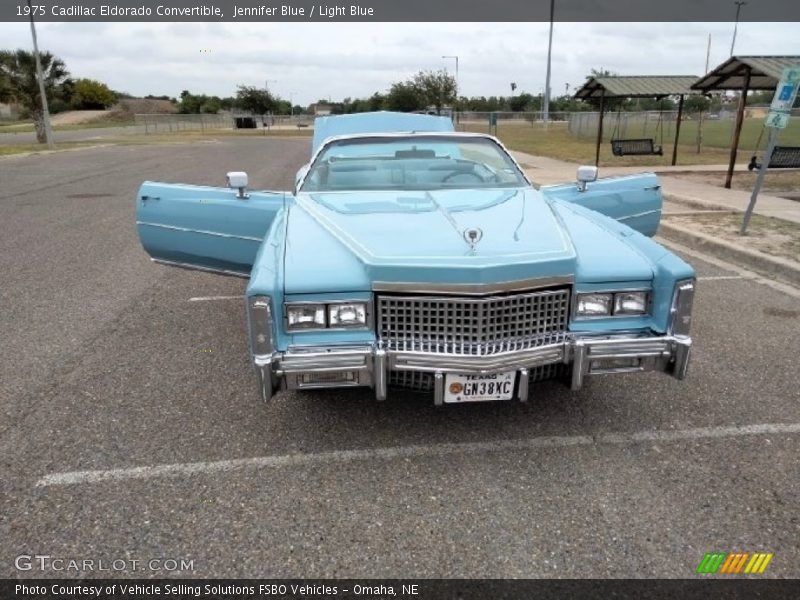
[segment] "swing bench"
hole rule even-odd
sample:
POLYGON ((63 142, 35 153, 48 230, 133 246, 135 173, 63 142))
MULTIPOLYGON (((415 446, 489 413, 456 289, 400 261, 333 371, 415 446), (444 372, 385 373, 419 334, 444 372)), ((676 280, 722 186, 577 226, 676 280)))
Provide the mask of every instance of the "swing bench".
POLYGON ((660 139, 661 145, 655 145, 655 140, 652 138, 639 138, 621 139, 616 137, 620 128, 621 114, 621 103, 617 112, 617 119, 610 143, 613 155, 618 157, 629 156, 654 155, 663 156, 663 101, 659 107, 659 115, 656 127, 656 131, 660 131, 660 139))
POLYGON ((663 155, 663 150, 661 146, 655 146, 652 138, 642 138, 640 139, 611 139, 612 153, 616 156, 620 157, 628 155, 663 155))
MULTIPOLYGON (((796 146, 775 146, 771 155, 768 168, 800 168, 800 147, 796 146)), ((748 167, 748 171, 758 170, 762 167, 761 163, 757 162, 757 158, 755 154, 751 157, 748 167)))

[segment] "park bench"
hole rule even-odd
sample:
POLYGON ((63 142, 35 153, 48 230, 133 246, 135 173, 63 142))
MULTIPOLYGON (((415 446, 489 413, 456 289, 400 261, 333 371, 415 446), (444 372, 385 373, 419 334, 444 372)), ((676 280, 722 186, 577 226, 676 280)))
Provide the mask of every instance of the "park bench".
MULTIPOLYGON (((800 146, 775 146, 772 153, 769 163, 768 168, 800 168, 800 146)), ((748 170, 753 171, 761 168, 761 163, 756 162, 756 156, 753 155, 748 165, 748 170)))
POLYGON ((614 156, 639 155, 663 155, 663 151, 661 146, 655 146, 653 139, 649 138, 641 138, 639 139, 611 139, 611 146, 614 156))

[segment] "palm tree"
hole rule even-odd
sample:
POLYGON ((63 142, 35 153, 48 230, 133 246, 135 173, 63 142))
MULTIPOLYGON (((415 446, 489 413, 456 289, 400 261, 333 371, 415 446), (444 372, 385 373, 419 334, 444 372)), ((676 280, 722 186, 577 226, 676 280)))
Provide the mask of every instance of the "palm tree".
MULTIPOLYGON (((46 141, 39 86, 36 74, 36 65, 34 53, 19 49, 14 51, 0 51, 0 101, 9 101, 18 103, 29 112, 34 123, 38 142, 45 143, 46 141)), ((42 52, 40 56, 45 93, 48 97, 52 98, 69 74, 63 61, 48 52, 42 52)))

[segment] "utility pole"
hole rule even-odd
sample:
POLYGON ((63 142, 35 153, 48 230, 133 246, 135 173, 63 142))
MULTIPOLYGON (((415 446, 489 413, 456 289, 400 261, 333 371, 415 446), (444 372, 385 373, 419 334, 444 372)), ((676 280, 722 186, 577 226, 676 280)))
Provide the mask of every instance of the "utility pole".
POLYGON ((730 56, 733 56, 737 32, 740 13, 742 6, 747 4, 747 2, 743 0, 737 0, 733 3, 737 6, 735 19, 735 23, 733 35, 730 52, 730 56))
POLYGON ((546 78, 543 106, 543 120, 546 126, 549 120, 550 81, 551 79, 551 60, 554 18, 554 4, 555 0, 550 0, 550 22, 548 48, 546 78))
POLYGON ((455 78, 456 96, 455 107, 457 112, 458 105, 459 91, 459 57, 456 55, 443 55, 441 59, 455 59, 455 78))
MULTIPOLYGON (((701 151, 703 135, 702 131, 703 129, 704 111, 701 110, 699 120, 697 132, 697 153, 698 155, 701 151)), ((710 32, 708 36, 707 50, 706 57, 704 74, 708 73, 710 55, 711 43, 712 36, 710 32)))
POLYGON ((27 0, 29 11, 32 38, 33 42, 36 70, 42 107, 43 119, 46 141, 49 149, 54 149, 55 145, 53 140, 48 105, 45 91, 45 87, 39 52, 38 48, 37 37, 34 23, 33 12, 31 5, 31 0, 27 0))

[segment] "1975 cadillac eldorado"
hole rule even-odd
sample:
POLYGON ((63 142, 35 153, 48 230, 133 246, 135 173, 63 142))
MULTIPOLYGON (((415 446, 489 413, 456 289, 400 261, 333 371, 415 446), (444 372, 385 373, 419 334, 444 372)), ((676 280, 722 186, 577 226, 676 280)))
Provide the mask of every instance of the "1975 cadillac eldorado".
POLYGON ((696 276, 691 266, 649 238, 657 230, 663 201, 655 174, 598 179, 596 167, 579 167, 576 183, 536 188, 498 140, 488 135, 455 132, 449 117, 381 112, 316 119, 310 162, 298 171, 293 192, 248 191, 245 172, 228 172, 226 188, 145 182, 138 191, 136 217, 141 243, 155 262, 249 278, 246 302, 250 350, 263 400, 269 400, 276 391, 361 386, 371 388, 380 401, 395 387, 432 392, 434 404, 529 398, 531 384, 547 378, 565 377, 577 391, 588 375, 662 371, 682 380, 686 375, 691 346, 689 331, 696 276))

